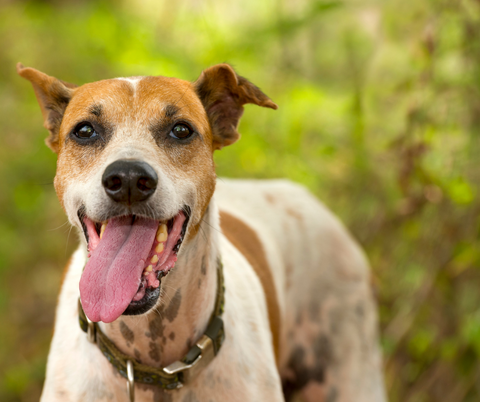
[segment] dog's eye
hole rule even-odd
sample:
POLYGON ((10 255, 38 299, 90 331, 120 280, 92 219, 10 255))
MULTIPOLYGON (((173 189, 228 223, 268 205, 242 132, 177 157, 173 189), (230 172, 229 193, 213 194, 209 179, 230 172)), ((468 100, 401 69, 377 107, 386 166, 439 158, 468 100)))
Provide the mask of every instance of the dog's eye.
POLYGON ((76 127, 74 131, 74 135, 82 139, 89 139, 93 138, 97 136, 97 134, 92 126, 88 123, 81 123, 76 127))
POLYGON ((189 137, 193 134, 193 132, 191 128, 184 124, 178 124, 176 125, 175 125, 170 133, 170 136, 176 139, 185 139, 189 137))

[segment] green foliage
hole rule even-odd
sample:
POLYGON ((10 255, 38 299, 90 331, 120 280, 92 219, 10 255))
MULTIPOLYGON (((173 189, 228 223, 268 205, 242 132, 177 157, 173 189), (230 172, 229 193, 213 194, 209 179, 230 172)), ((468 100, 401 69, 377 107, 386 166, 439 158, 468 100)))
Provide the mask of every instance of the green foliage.
POLYGON ((151 0, 97 1, 4 1, 0 7, 0 115, 2 128, 0 150, 0 312, 0 372, 0 401, 38 401, 61 272, 75 243, 54 193, 55 156, 45 147, 41 116, 30 86, 14 73, 17 61, 78 84, 110 77, 159 74, 193 80, 209 65, 227 61, 266 92, 280 106, 277 112, 247 106, 240 128, 242 140, 216 154, 219 176, 264 178, 285 177, 305 184, 340 216, 366 250, 372 265, 373 282, 378 296, 387 385, 391 402, 475 401, 479 399, 480 311, 479 191, 480 187, 479 143, 480 125, 480 4, 474 0, 452 1, 357 0, 343 1, 244 0, 215 2, 151 0))

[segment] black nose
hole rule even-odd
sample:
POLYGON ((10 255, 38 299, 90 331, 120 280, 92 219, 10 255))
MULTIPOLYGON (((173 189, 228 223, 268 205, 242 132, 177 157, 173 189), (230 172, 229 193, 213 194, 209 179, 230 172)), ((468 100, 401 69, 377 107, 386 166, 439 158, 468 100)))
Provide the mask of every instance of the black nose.
POLYGON ((111 164, 106 168, 102 178, 102 183, 108 196, 116 202, 122 203, 130 205, 136 202, 144 201, 154 193, 157 186, 158 180, 157 175, 151 166, 144 162, 127 160, 118 160, 111 164))

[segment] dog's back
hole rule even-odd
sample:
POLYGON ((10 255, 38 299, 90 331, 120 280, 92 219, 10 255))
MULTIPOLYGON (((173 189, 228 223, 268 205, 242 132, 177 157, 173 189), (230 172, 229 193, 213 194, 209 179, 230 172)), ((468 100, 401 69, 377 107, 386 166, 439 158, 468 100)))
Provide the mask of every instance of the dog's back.
POLYGON ((285 180, 231 180, 220 178, 218 182, 215 195, 220 211, 222 229, 228 231, 234 218, 250 227, 259 240, 273 280, 277 306, 273 306, 266 288, 270 319, 276 310, 280 314, 272 328, 274 344, 278 337, 278 364, 287 401, 299 390, 307 400, 317 400, 318 395, 324 395, 324 400, 349 401, 371 401, 384 400, 383 382, 381 378, 381 359, 378 344, 376 310, 369 283, 369 271, 368 264, 361 250, 336 217, 303 187, 285 180), (354 389, 347 389, 344 384, 356 384, 354 389))

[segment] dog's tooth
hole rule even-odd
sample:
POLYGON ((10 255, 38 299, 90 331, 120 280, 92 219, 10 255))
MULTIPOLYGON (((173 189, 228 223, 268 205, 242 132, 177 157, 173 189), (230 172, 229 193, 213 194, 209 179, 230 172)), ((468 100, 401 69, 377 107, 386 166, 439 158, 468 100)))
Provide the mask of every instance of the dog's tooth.
POLYGON ((143 274, 144 276, 148 276, 152 271, 153 270, 153 266, 151 265, 150 265, 144 269, 143 274))
POLYGON ((156 240, 159 242, 164 242, 166 241, 168 237, 168 233, 166 224, 162 223, 161 225, 160 223, 158 230, 157 228, 156 240))
POLYGON ((102 224, 100 232, 100 239, 102 238, 107 225, 107 222, 106 222, 102 223, 102 224))
POLYGON ((164 244, 162 243, 160 243, 156 246, 155 251, 156 253, 160 253, 163 252, 164 248, 164 244))
POLYGON ((151 259, 151 263, 154 264, 156 264, 157 263, 159 259, 157 255, 155 254, 151 259))
POLYGON ((156 238, 158 242, 165 242, 167 240, 168 236, 166 233, 159 233, 156 238))

